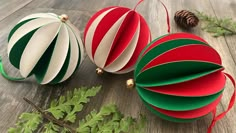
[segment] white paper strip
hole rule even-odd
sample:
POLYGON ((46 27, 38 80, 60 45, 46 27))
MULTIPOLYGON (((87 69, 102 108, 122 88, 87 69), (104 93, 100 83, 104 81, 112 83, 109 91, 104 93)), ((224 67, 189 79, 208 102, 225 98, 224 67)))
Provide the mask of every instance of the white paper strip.
POLYGON ((29 41, 22 55, 20 62, 20 72, 23 77, 27 77, 35 66, 41 57, 47 49, 57 34, 61 24, 60 22, 56 22, 58 23, 54 23, 46 25, 42 27, 37 30, 29 41), (48 34, 45 34, 46 33, 48 34))
POLYGON ((23 25, 18 29, 16 30, 9 41, 8 48, 8 57, 9 55, 11 50, 14 44, 20 39, 24 36, 31 31, 43 26, 48 24, 51 23, 57 22, 58 21, 53 19, 47 18, 38 18, 40 19, 32 20, 23 25))
POLYGON ((35 13, 37 14, 32 14, 25 17, 18 22, 19 23, 25 20, 31 19, 34 18, 48 18, 53 19, 51 18, 56 19, 57 17, 57 15, 53 13, 35 13))
POLYGON ((87 54, 92 61, 93 61, 92 52, 92 43, 95 31, 97 27, 100 22, 104 17, 106 15, 111 11, 115 9, 116 8, 112 8, 108 10, 99 15, 93 22, 90 26, 87 32, 87 34, 85 40, 85 47, 87 54))
POLYGON ((53 80, 57 75, 60 71, 64 63, 68 52, 69 46, 69 34, 67 29, 65 25, 66 24, 62 24, 61 28, 58 35, 55 47, 53 51, 53 52, 48 68, 43 80, 41 83, 42 84, 46 84, 53 80))
POLYGON ((132 56, 137 45, 138 39, 139 39, 140 27, 140 22, 138 22, 138 25, 135 33, 131 41, 127 47, 119 57, 118 55, 118 58, 113 62, 111 64, 104 68, 105 71, 110 72, 114 72, 118 71, 124 67, 130 60, 130 59, 132 56))
POLYGON ((60 82, 61 82, 67 79, 72 75, 76 68, 78 63, 79 53, 79 46, 75 35, 71 29, 69 28, 68 28, 70 43, 70 56, 69 65, 67 69, 66 73, 60 82))
POLYGON ((115 39, 117 33, 121 25, 129 12, 127 12, 118 19, 108 31, 103 38, 98 46, 94 56, 94 60, 96 65, 101 68, 104 68, 106 61, 108 57, 113 43, 115 39))
POLYGON ((66 23, 69 27, 70 28, 72 29, 70 30, 72 34, 73 33, 76 37, 77 41, 78 41, 80 50, 79 53, 81 60, 80 59, 80 64, 81 64, 83 60, 85 55, 84 54, 84 47, 83 43, 81 39, 79 30, 72 24, 71 23, 70 21, 66 21, 66 23))

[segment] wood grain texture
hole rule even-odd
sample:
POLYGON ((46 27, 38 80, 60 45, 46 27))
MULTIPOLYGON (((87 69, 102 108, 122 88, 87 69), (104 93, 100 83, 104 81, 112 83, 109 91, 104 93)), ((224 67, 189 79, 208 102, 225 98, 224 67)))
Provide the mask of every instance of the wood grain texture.
POLYGON ((1 9, 0 16, 0 21, 9 15, 22 8, 31 2, 33 0, 1 0, 0 3, 0 11, 1 9))
MULTIPOLYGON (((9 127, 13 126, 20 113, 27 111, 33 111, 31 107, 21 99, 25 96, 41 107, 46 108, 51 100, 59 97, 68 91, 81 86, 88 86, 101 85, 104 87, 97 96, 91 99, 91 102, 85 105, 84 111, 77 115, 81 118, 93 109, 99 109, 103 104, 115 103, 124 114, 136 117, 141 113, 147 116, 148 121, 147 124, 146 133, 205 133, 211 121, 212 117, 210 114, 192 123, 175 123, 163 120, 156 116, 146 109, 135 90, 127 90, 125 86, 125 81, 133 76, 133 72, 122 75, 117 75, 106 73, 99 77, 95 72, 96 66, 86 57, 79 69, 71 78, 63 83, 55 85, 38 85, 32 77, 22 82, 15 82, 9 81, 0 76, 0 133, 5 133, 9 127)), ((86 24, 90 17, 98 10, 107 6, 118 5, 133 8, 136 4, 138 0, 104 0, 102 1, 94 0, 22 0, 1 0, 0 5, 0 55, 2 56, 4 65, 8 73, 13 76, 20 76, 18 71, 9 63, 6 51, 7 41, 7 37, 12 27, 23 17, 32 13, 41 12, 53 12, 59 14, 65 13, 69 15, 71 21, 78 27, 81 32, 81 36, 83 36, 83 32, 86 24)), ((176 1, 170 0, 163 1, 168 9, 171 22, 171 33, 184 31, 196 34, 204 38, 213 47, 218 51, 222 58, 225 71, 231 74, 236 78, 236 36, 214 38, 208 33, 201 30, 201 24, 195 28, 188 31, 180 29, 173 20, 173 16, 176 11, 181 9, 196 10, 202 11, 210 15, 221 17, 232 17, 236 22, 236 0, 225 1, 217 0, 180 0, 176 1)), ((166 17, 164 7, 156 0, 145 0, 139 6, 137 10, 146 20, 151 30, 153 39, 167 33, 166 17)), ((232 107, 234 108, 221 120, 217 122, 212 133, 236 133, 236 107, 232 107)), ((217 109, 218 113, 226 109, 233 90, 232 84, 228 81, 225 89, 223 98, 217 109)))

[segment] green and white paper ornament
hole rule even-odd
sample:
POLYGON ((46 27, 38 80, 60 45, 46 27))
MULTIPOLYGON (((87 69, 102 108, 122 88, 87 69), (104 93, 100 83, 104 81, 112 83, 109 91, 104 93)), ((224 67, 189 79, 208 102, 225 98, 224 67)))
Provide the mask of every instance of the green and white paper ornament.
POLYGON ((8 49, 7 51, 11 64, 15 67, 19 69, 21 75, 25 78, 35 74, 38 83, 43 84, 53 84, 62 82, 69 78, 75 71, 83 59, 83 45, 81 40, 79 31, 68 19, 68 15, 63 15, 59 16, 53 13, 38 13, 27 16, 19 21, 16 25, 11 31, 8 38, 8 49))

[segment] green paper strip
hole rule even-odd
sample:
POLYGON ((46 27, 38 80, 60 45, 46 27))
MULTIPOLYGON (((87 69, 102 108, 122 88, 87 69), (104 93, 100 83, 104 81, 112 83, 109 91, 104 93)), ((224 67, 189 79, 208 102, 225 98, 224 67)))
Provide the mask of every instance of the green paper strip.
MULTIPOLYGON (((137 60, 138 63, 141 58, 144 52, 154 43, 158 40, 168 35, 168 34, 164 35, 163 35, 155 39, 145 46, 145 47, 141 52, 137 60)), ((135 68, 137 65, 136 63, 135 68)))
MULTIPOLYGON (((79 42, 77 38, 76 38, 78 46, 79 52, 79 57, 77 65, 73 73, 72 72, 72 76, 78 69, 80 64, 81 64, 82 56, 82 52, 85 52, 81 50, 79 42)), ((74 34, 75 34, 75 33, 74 32, 74 34)))
MULTIPOLYGON (((178 39, 176 40, 171 40, 158 45, 157 46, 153 48, 144 55, 137 63, 135 70, 135 77, 139 74, 142 68, 149 62, 161 54, 165 52, 174 48, 190 44, 197 44, 208 45, 203 42, 197 40, 183 39, 178 39)), ((146 46, 148 47, 151 45, 146 46)))
POLYGON ((141 98, 145 100, 148 103, 159 108, 167 110, 178 111, 182 111, 193 110, 199 108, 200 108, 209 104, 216 100, 219 97, 223 91, 223 90, 213 95, 201 97, 186 97, 174 96, 157 93, 152 92, 142 88, 136 86, 136 88, 141 98))
POLYGON ((148 106, 148 103, 147 103, 142 99, 144 103, 145 106, 153 113, 161 118, 172 122, 185 123, 194 121, 200 118, 202 117, 200 117, 192 119, 183 119, 171 117, 161 113, 152 108, 149 104, 148 106))
POLYGON ((12 65, 17 68, 19 69, 20 61, 20 60, 22 56, 22 54, 26 46, 33 35, 39 28, 38 28, 34 30, 33 30, 25 35, 16 42, 10 51, 9 55, 9 59, 12 65))
POLYGON ((36 79, 38 83, 41 83, 47 71, 48 67, 50 63, 50 62, 53 52, 57 39, 58 35, 53 39, 53 40, 47 49, 43 54, 33 69, 31 73, 34 74, 35 74, 36 79))
POLYGON ((207 62, 193 61, 182 61, 178 62, 172 62, 156 66, 146 70, 138 75, 137 76, 135 80, 138 86, 147 87, 161 86, 179 83, 195 79, 209 74, 218 71, 223 68, 220 65, 207 62))
POLYGON ((0 55, 0 72, 4 78, 8 79, 9 80, 20 81, 18 80, 23 80, 26 78, 20 78, 10 77, 5 71, 2 63, 2 59, 0 55))
POLYGON ((70 46, 69 44, 69 49, 68 50, 66 59, 60 71, 57 75, 50 83, 51 84, 55 84, 60 82, 61 80, 65 75, 69 65, 71 50, 70 46))
POLYGON ((10 32, 8 38, 8 43, 10 39, 17 29, 19 28, 26 23, 32 20, 36 19, 37 18, 33 18, 31 19, 25 20, 19 23, 15 26, 14 27, 10 32))

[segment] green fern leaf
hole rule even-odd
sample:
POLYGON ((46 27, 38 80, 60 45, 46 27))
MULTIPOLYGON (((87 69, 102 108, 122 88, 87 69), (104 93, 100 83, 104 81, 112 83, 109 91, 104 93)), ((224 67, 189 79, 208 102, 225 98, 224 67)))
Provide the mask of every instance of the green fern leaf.
POLYGON ((18 121, 16 124, 15 128, 9 128, 8 133, 31 133, 39 129, 43 129, 44 130, 39 132, 49 133, 69 133, 73 132, 84 133, 140 133, 140 132, 144 126, 143 122, 138 121, 131 117, 124 117, 124 115, 120 113, 115 105, 110 105, 102 107, 98 113, 96 110, 91 111, 85 118, 80 120, 78 128, 73 128, 75 127, 70 125, 75 122, 77 117, 76 116, 77 112, 82 111, 84 104, 90 101, 90 97, 95 96, 101 88, 101 86, 97 87, 93 87, 90 89, 83 87, 79 89, 74 89, 74 91, 67 92, 65 96, 60 96, 58 100, 53 100, 50 105, 50 108, 46 110, 40 108, 35 105, 30 101, 26 99, 27 102, 38 110, 41 114, 36 112, 30 113, 24 113, 20 116, 18 121), (44 128, 38 126, 40 125, 44 128))
POLYGON ((51 122, 50 122, 46 124, 45 123, 44 128, 45 129, 44 133, 57 133, 59 131, 60 127, 56 125, 51 122))
POLYGON ((89 102, 89 98, 96 95, 99 91, 101 88, 101 86, 96 86, 98 87, 93 87, 90 89, 89 89, 86 87, 82 87, 79 89, 74 89, 73 93, 69 92, 67 93, 66 97, 61 95, 58 101, 59 102, 54 101, 50 104, 50 108, 46 110, 46 111, 51 113, 56 119, 60 119, 64 118, 64 120, 73 123, 75 122, 76 114, 76 113, 81 111, 83 109, 83 105, 82 104, 89 102))
POLYGON ((146 121, 147 121, 145 116, 141 115, 140 116, 140 117, 138 121, 137 120, 135 125, 134 123, 134 127, 130 133, 135 133, 146 132, 144 130, 146 125, 146 121))
POLYGON ((90 130, 90 129, 95 127, 96 125, 97 127, 98 122, 103 121, 105 116, 108 116, 113 113, 117 112, 117 109, 115 105, 110 105, 106 106, 103 106, 100 111, 100 112, 97 113, 95 110, 91 111, 91 113, 86 116, 85 119, 82 119, 79 124, 79 126, 76 130, 78 131, 76 132, 86 132, 90 130))
POLYGON ((20 117, 19 118, 18 122, 16 124, 16 128, 10 128, 8 131, 8 133, 31 133, 35 131, 38 127, 39 124, 42 123, 42 117, 39 113, 35 112, 33 113, 22 113, 20 117))

